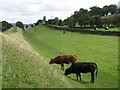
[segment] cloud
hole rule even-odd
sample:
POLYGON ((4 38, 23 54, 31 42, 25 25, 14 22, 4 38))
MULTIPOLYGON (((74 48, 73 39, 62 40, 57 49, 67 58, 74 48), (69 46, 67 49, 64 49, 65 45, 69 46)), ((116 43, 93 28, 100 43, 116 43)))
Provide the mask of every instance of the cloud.
POLYGON ((116 4, 117 4, 119 0, 109 0, 109 3, 108 0, 82 0, 84 1, 78 0, 1 0, 0 3, 1 8, 0 9, 0 20, 8 20, 12 22, 13 21, 13 17, 17 22, 17 20, 21 20, 26 23, 36 22, 38 19, 42 19, 44 15, 45 17, 46 15, 47 19, 51 18, 51 16, 56 17, 60 17, 58 18, 64 19, 71 15, 75 11, 80 9, 81 8, 89 9, 91 7, 96 5, 101 7, 105 5, 116 4))

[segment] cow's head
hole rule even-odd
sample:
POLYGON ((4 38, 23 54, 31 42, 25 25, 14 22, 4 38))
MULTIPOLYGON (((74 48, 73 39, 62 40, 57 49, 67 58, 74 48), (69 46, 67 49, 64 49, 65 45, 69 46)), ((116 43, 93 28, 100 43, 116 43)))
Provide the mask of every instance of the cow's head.
POLYGON ((71 74, 71 70, 68 68, 67 70, 66 68, 64 75, 68 75, 71 74))
POLYGON ((55 62, 55 60, 53 59, 51 59, 49 63, 50 64, 56 63, 55 62))

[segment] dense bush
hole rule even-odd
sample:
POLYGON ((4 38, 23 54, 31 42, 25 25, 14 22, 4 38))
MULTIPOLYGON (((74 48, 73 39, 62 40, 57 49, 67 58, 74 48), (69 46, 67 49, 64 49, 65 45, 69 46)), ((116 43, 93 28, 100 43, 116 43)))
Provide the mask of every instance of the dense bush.
POLYGON ((58 26, 63 26, 63 21, 60 19, 58 22, 58 26))
POLYGON ((12 26, 13 28, 13 25, 5 21, 2 21, 2 32, 3 32, 11 28, 12 26))
POLYGON ((38 20, 35 24, 35 26, 42 24, 43 24, 43 20, 39 19, 41 20, 38 20))
POLYGON ((21 21, 17 21, 19 22, 16 22, 16 26, 24 30, 24 26, 22 22, 21 21))
POLYGON ((56 17, 53 19, 49 19, 46 23, 46 24, 57 25, 58 25, 59 19, 60 18, 56 17))
POLYGON ((76 19, 72 16, 73 17, 68 18, 67 23, 68 27, 71 28, 75 27, 76 23, 76 19))

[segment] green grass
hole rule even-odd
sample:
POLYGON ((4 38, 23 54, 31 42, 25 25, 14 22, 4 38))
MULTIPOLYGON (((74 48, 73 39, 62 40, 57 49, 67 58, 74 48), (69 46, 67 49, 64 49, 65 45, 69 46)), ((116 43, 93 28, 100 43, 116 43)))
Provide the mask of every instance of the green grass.
MULTIPOLYGON (((13 33, 0 34, 1 37, 2 35, 2 42, 3 40, 2 47, 3 45, 2 50, 2 87, 5 88, 58 88, 83 87, 83 85, 79 86, 79 83, 64 76, 62 71, 60 69, 56 69, 56 68, 50 65, 49 64, 43 57, 32 48, 30 44, 26 42, 23 36, 19 31, 23 32, 21 31, 23 30, 17 29, 15 33, 11 32, 13 33)), ((11 28, 10 33, 12 30, 11 28)))
MULTIPOLYGON (((67 77, 65 79, 67 78, 67 82, 71 84, 74 87, 79 87, 84 88, 82 87, 89 88, 117 88, 118 86, 118 45, 118 37, 110 36, 91 35, 87 34, 76 33, 68 32, 64 34, 63 33, 62 31, 56 30, 43 25, 32 28, 30 28, 26 31, 28 32, 24 32, 24 35, 26 39, 38 53, 44 57, 45 61, 49 62, 51 58, 53 58, 58 55, 63 54, 71 54, 79 56, 77 61, 84 62, 96 62, 98 65, 98 69, 99 69, 98 73, 98 77, 95 80, 95 84, 85 83, 90 81, 90 74, 82 74, 82 80, 85 82, 80 82, 75 80, 76 79, 75 75, 69 75, 70 78, 67 77), (73 82, 74 81, 74 84, 73 82)), ((60 65, 57 65, 53 64, 55 65, 50 65, 56 69, 53 70, 56 70, 63 74, 64 72, 60 70, 60 65)), ((69 67, 71 65, 65 65, 65 68, 69 67)), ((60 81, 55 81, 58 82, 60 81)), ((50 85, 49 87, 51 87, 50 85)))
MULTIPOLYGON (((50 28, 49 27, 40 25, 42 26, 31 28, 30 28, 24 32, 20 29, 15 27, 4 33, 0 35, 2 38, 2 59, 3 57, 2 64, 2 87, 5 88, 117 88, 118 86, 118 37, 111 36, 107 36, 93 35, 77 33, 67 32, 64 35, 62 31, 61 31, 50 28), (98 75, 97 79, 95 76, 95 83, 93 84, 89 83, 90 79, 90 74, 82 74, 82 81, 76 81, 76 75, 72 74, 68 76, 64 76, 64 71, 62 71, 60 65, 55 65, 57 64, 50 65, 49 63, 50 59, 61 54, 73 54, 78 56, 78 60, 76 61, 85 61, 85 62, 89 61, 96 62, 98 65, 98 75)), ((71 65, 69 64, 65 65, 65 69, 71 65)))
POLYGON ((0 32, 0 90, 2 87, 2 36, 0 32))

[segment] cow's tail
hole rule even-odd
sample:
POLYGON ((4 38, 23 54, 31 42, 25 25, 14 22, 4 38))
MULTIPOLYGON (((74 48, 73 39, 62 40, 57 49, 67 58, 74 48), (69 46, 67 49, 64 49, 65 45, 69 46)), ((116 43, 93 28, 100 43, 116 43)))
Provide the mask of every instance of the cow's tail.
POLYGON ((97 76, 98 72, 98 68, 96 63, 96 78, 97 76))

